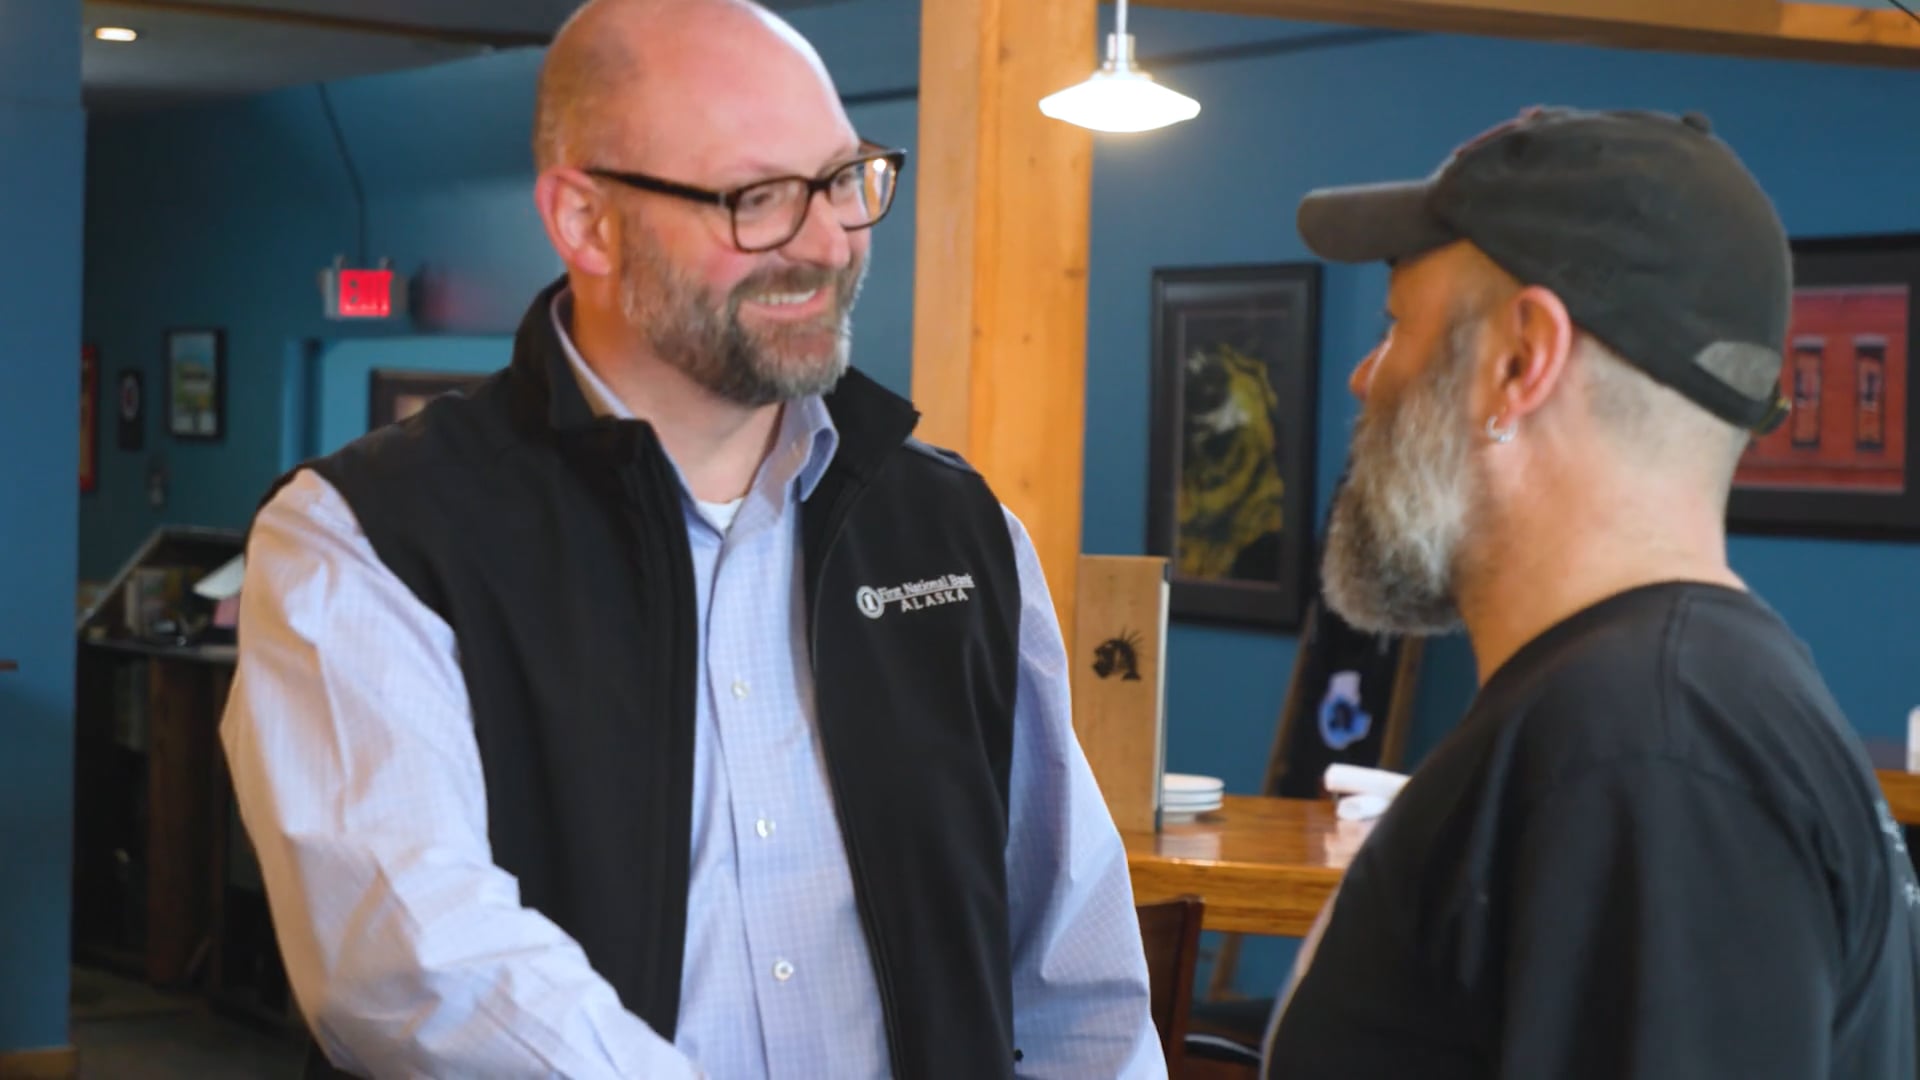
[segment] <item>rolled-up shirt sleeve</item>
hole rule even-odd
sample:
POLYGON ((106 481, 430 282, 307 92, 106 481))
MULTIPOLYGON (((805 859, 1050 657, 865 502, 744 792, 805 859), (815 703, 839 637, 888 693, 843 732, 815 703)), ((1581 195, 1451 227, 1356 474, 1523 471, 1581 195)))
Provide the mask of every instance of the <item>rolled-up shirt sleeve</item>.
POLYGON ((291 987, 314 1036, 337 1066, 370 1076, 693 1077, 697 1067, 621 1004, 575 941, 542 914, 521 905, 517 883, 490 856, 483 774, 453 632, 380 562, 339 494, 311 471, 301 473, 263 508, 250 535, 240 617, 240 656, 221 732, 240 813, 259 862, 291 987))

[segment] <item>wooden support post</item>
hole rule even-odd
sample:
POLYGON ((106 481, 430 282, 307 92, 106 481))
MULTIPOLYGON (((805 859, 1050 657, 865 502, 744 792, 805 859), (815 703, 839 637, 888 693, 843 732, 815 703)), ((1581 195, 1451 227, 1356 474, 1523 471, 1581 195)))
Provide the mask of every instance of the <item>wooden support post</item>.
POLYGON ((1096 0, 923 0, 917 198, 913 395, 924 415, 920 437, 963 453, 1027 527, 1045 570, 1065 637, 1072 641, 1076 569, 1080 549, 1087 285, 1092 149, 1090 132, 1042 116, 1039 99, 1087 77, 1098 65, 1096 0))

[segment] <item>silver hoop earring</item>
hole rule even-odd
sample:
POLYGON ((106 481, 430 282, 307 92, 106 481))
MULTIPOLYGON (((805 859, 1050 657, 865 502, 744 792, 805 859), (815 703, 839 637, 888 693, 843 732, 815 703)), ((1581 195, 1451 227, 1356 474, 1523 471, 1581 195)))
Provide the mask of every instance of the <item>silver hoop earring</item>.
POLYGON ((1499 427, 1499 417, 1495 415, 1490 415, 1485 426, 1485 433, 1488 439, 1497 444, 1507 444, 1513 440, 1517 432, 1517 421, 1504 427, 1499 427))

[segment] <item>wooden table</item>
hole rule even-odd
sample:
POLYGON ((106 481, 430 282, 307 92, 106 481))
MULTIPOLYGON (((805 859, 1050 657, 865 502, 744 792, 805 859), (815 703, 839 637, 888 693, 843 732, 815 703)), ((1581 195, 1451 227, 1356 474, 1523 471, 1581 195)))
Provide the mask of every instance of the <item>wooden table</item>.
POLYGON ((1191 892, 1205 899, 1204 929, 1284 936, 1305 936, 1368 831, 1369 825, 1340 821, 1328 801, 1225 795, 1222 809, 1193 822, 1165 826, 1160 833, 1124 832, 1136 902, 1147 903, 1191 892))
POLYGON ((1905 743, 1889 740, 1865 740, 1865 746, 1890 809, 1896 821, 1908 826, 1920 826, 1920 772, 1910 768, 1905 743))
MULTIPOLYGON (((1205 929, 1295 937, 1306 934, 1368 832, 1369 825, 1340 821, 1328 801, 1228 795, 1221 810, 1193 822, 1168 825, 1159 833, 1123 831, 1135 897, 1142 904, 1192 892, 1205 900, 1205 929)), ((1909 768, 1904 743, 1868 739, 1865 745, 1895 820, 1920 828, 1920 769, 1909 768)))

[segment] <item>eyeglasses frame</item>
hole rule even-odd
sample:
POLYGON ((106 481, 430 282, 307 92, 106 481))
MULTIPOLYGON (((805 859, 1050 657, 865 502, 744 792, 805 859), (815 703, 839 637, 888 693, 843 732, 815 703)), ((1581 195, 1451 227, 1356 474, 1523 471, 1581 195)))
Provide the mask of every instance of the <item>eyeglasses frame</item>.
POLYGON ((841 227, 850 231, 869 229, 886 217, 895 201, 900 177, 907 159, 907 151, 863 140, 860 153, 833 166, 822 175, 811 177, 792 175, 769 177, 726 190, 715 190, 640 173, 593 166, 583 167, 581 171, 590 176, 617 183, 638 190, 721 207, 728 211, 730 229, 734 246, 744 253, 758 253, 777 249, 792 241, 804 227, 816 195, 829 189, 834 179, 850 167, 866 165, 875 160, 888 160, 894 173, 894 188, 879 215, 863 225, 841 227), (776 243, 751 247, 740 242, 736 209, 747 193, 765 185, 802 182, 807 189, 802 211, 790 232, 776 243))

